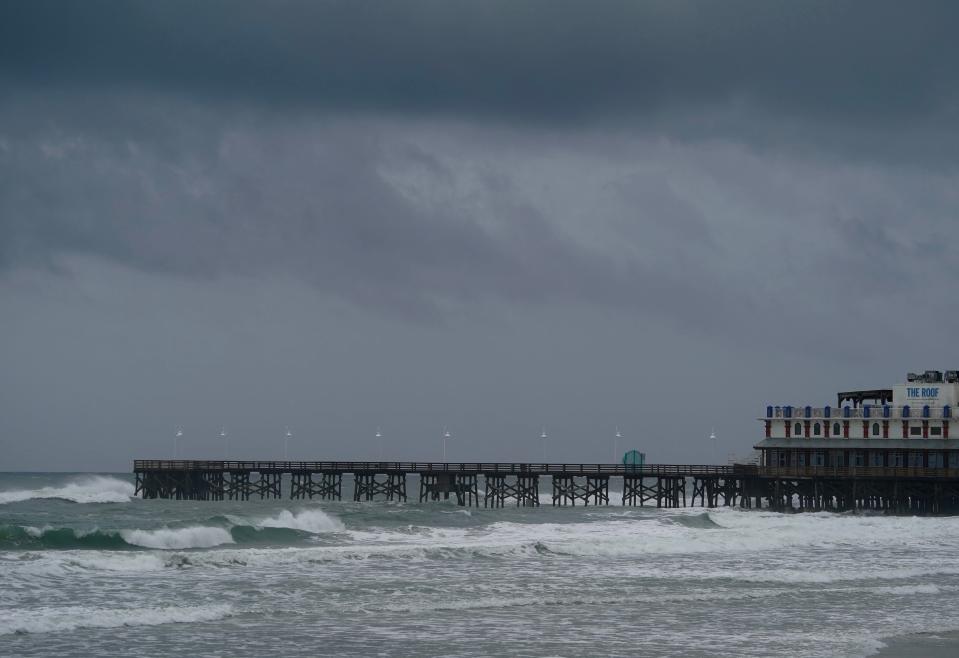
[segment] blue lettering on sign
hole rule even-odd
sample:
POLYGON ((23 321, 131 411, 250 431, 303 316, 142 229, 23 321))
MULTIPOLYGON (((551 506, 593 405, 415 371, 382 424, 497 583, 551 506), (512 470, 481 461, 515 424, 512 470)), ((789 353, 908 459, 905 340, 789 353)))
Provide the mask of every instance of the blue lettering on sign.
POLYGON ((936 398, 939 394, 939 387, 907 387, 906 389, 908 398, 936 398))

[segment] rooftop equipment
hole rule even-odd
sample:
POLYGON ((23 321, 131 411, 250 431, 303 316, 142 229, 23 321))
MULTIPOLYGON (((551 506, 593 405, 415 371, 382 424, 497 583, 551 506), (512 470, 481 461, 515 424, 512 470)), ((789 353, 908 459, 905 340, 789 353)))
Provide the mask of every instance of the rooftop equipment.
POLYGON ((959 370, 949 370, 945 372, 945 379, 942 371, 934 370, 927 370, 920 374, 916 373, 907 373, 906 380, 911 383, 943 383, 944 381, 948 383, 959 383, 959 370))
POLYGON ((941 383, 943 380, 943 374, 941 371, 933 370, 928 370, 924 372, 925 377, 925 381, 929 383, 941 383))

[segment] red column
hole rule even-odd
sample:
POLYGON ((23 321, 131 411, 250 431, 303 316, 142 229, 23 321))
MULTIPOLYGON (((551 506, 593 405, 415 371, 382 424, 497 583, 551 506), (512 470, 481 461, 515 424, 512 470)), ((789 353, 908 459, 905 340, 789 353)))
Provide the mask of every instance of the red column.
POLYGON ((804 430, 805 438, 809 438, 810 436, 810 422, 811 421, 808 420, 804 421, 804 430))
POLYGON ((943 421, 943 438, 948 440, 949 436, 949 421, 943 421))
POLYGON ((786 419, 785 424, 785 437, 790 439, 791 435, 791 421, 786 419))
POLYGON ((889 422, 888 420, 884 420, 882 424, 883 428, 883 438, 888 439, 889 437, 889 422))
POLYGON ((902 438, 908 438, 908 421, 903 421, 902 424, 902 438))
POLYGON ((844 419, 843 424, 843 438, 849 439, 849 421, 844 419))
POLYGON ((869 421, 864 420, 863 423, 863 438, 867 438, 870 436, 869 429, 869 421))
POLYGON ((771 421, 767 420, 765 422, 765 435, 768 439, 771 435, 771 421))
POLYGON ((922 422, 922 426, 923 438, 928 438, 928 420, 923 420, 922 422))

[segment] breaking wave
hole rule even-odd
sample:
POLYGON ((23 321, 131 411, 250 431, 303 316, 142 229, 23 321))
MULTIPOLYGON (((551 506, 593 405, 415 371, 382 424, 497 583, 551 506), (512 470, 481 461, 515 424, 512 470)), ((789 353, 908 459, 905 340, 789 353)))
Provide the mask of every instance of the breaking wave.
POLYGON ((274 516, 256 520, 249 520, 239 517, 214 517, 205 523, 183 527, 166 527, 147 529, 78 529, 69 527, 0 525, 0 549, 81 549, 104 550, 133 549, 137 548, 167 550, 202 549, 231 544, 262 544, 282 546, 304 542, 316 535, 344 530, 344 524, 337 519, 319 510, 304 510, 296 512, 282 510, 274 516))
POLYGON ((251 525, 257 528, 282 528, 302 531, 313 534, 319 534, 329 532, 336 532, 344 530, 344 526, 342 522, 318 509, 308 509, 294 513, 287 510, 282 510, 275 516, 254 521, 251 525))
POLYGON ((50 486, 32 490, 14 490, 0 491, 0 504, 14 503, 34 499, 58 499, 78 503, 119 503, 128 502, 134 496, 134 486, 129 482, 116 478, 104 476, 90 476, 76 479, 61 486, 50 486))
POLYGON ((105 550, 125 548, 129 546, 117 532, 103 532, 98 530, 80 531, 70 528, 63 528, 1 525, 0 530, 0 548, 26 549, 37 548, 60 549, 76 549, 80 548, 105 550))
POLYGON ((130 545, 156 549, 173 549, 206 548, 235 543, 231 534, 226 528, 197 526, 181 528, 163 528, 152 530, 123 530, 119 533, 123 540, 130 545))
POLYGON ((26 610, 9 610, 0 620, 0 635, 44 633, 75 630, 81 628, 109 628, 139 626, 154 626, 166 624, 216 621, 231 616, 233 608, 227 604, 196 607, 112 608, 98 608, 78 606, 33 608, 26 610))

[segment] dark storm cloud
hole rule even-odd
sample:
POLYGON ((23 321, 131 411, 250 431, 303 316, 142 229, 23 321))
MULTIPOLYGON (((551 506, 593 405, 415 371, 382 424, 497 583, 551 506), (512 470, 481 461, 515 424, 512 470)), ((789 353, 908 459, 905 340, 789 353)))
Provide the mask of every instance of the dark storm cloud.
MULTIPOLYGON (((701 307, 710 303, 688 279, 691 269, 679 276, 634 258, 613 262, 604 250, 583 245, 537 207, 504 170, 484 170, 468 194, 456 193, 446 202, 410 197, 388 173, 395 170, 416 178, 431 191, 447 194, 457 186, 456 175, 436 156, 416 145, 416 137, 396 138, 403 128, 367 120, 277 121, 275 117, 225 117, 166 103, 166 112, 128 100, 122 112, 156 117, 150 128, 107 133, 98 122, 111 123, 103 114, 94 119, 57 114, 56 130, 21 119, 20 130, 0 143, 0 271, 27 265, 56 268, 59 255, 88 254, 142 271, 208 279, 223 275, 293 274, 324 292, 361 304, 416 317, 434 317, 443 304, 499 299, 517 302, 583 301, 605 305, 667 305, 676 298, 673 311, 682 315, 694 298, 701 307), (192 118, 184 132, 196 140, 179 135, 178 119, 192 118)), ((649 191, 651 202, 667 209, 667 235, 696 228, 673 223, 683 210, 674 198, 649 191)), ((50 116, 43 102, 34 108, 40 116, 50 116)), ((22 106, 14 113, 22 117, 34 113, 22 106)))
POLYGON ((244 455, 276 456, 266 437, 289 422, 303 457, 370 455, 374 427, 388 425, 397 458, 434 458, 441 425, 462 427, 461 458, 528 459, 545 422, 560 459, 607 459, 611 427, 620 423, 655 460, 703 460, 698 440, 714 426, 736 452, 752 446, 759 403, 823 400, 824 389, 887 386, 899 371, 936 367, 957 320, 950 305, 957 268, 948 254, 959 202, 957 3, 827 2, 219 2, 0 2, 0 309, 0 450, 12 468, 126 468, 127 457, 163 455, 175 424, 189 425, 191 456, 221 456, 218 430, 226 423, 244 455))
POLYGON ((954 35, 959 9, 953 2, 688 2, 683 0, 572 2, 461 2, 448 0, 397 2, 48 2, 5 2, 0 10, 0 73, 9 88, 135 89, 188 94, 194 98, 230 98, 248 102, 393 111, 462 113, 538 120, 589 115, 604 116, 742 100, 794 116, 831 116, 865 123, 946 112, 957 99, 954 65, 959 59, 959 44, 954 35))
MULTIPOLYGON (((949 33, 953 5, 924 4, 920 11, 885 3, 695 3, 673 1, 641 3, 361 3, 179 3, 6 3, 0 11, 0 76, 8 93, 0 110, 0 272, 29 264, 56 267, 60 255, 90 255, 141 270, 198 277, 290 272, 321 290, 368 306, 432 315, 446 304, 487 298, 540 302, 576 300, 632 309, 654 308, 684 322, 714 310, 717 323, 754 307, 741 270, 765 267, 769 286, 798 273, 811 284, 827 270, 856 289, 888 280, 909 289, 914 270, 881 264, 923 246, 891 242, 896 212, 913 207, 935 237, 949 218, 949 176, 921 188, 881 190, 855 190, 861 181, 845 174, 835 158, 869 150, 928 167, 956 161, 954 42, 949 33), (827 239, 810 251, 782 242, 801 222, 827 239), (785 154, 791 161, 779 178, 769 175, 770 165, 785 154), (832 175, 853 185, 852 191, 818 181, 832 175), (688 150, 658 149, 680 135, 688 150), (854 247, 853 255, 836 259, 830 248, 854 247), (544 171, 540 180, 519 180, 530 169, 544 171), (593 182, 588 178, 598 161, 608 166, 593 182), (738 144, 766 159, 742 158, 738 144), (729 170, 735 160, 747 168, 741 176, 729 170), (719 179, 722 194, 703 195, 719 179), (803 271, 801 259, 821 264, 803 271)), ((865 179, 896 179, 885 171, 866 171, 865 179)))

